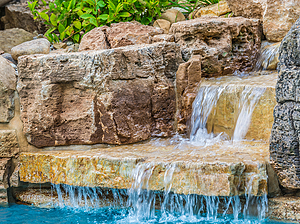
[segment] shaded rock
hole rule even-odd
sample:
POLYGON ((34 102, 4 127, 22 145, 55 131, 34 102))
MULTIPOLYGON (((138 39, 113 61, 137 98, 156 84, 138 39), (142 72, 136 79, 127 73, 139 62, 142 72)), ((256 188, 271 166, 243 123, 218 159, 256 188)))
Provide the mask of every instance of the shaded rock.
POLYGON ((231 18, 220 18, 201 18, 172 24, 170 31, 175 37, 175 42, 181 45, 183 57, 186 61, 194 54, 199 54, 202 58, 202 76, 214 76, 230 74, 236 71, 244 72, 251 71, 254 67, 261 43, 261 24, 259 20, 253 20, 239 17, 231 18))
POLYGON ((14 114, 14 95, 16 87, 16 77, 14 68, 12 67, 8 61, 1 56, 0 57, 0 123, 4 122, 4 123, 8 122, 13 118, 14 114))
POLYGON ((171 42, 175 42, 175 37, 173 35, 165 34, 160 34, 162 35, 157 35, 152 38, 152 43, 159 42, 164 42, 162 41, 171 42))
POLYGON ((153 25, 155 27, 157 27, 163 29, 165 34, 168 34, 169 32, 170 26, 171 28, 171 23, 167 20, 163 19, 159 19, 155 21, 153 25))
POLYGON ((296 197, 286 196, 284 197, 271 198, 267 201, 269 202, 268 216, 270 219, 281 220, 287 221, 300 222, 300 197, 296 197))
POLYGON ((95 28, 84 35, 80 43, 79 47, 79 51, 95 50, 110 49, 110 45, 107 40, 106 31, 106 29, 109 27, 104 26, 103 27, 99 27, 95 28))
POLYGON ((300 112, 300 100, 299 91, 300 87, 299 83, 300 75, 300 51, 299 47, 300 37, 300 19, 298 19, 281 43, 279 54, 279 78, 276 87, 276 95, 277 105, 274 110, 274 122, 271 135, 270 144, 270 152, 271 164, 277 174, 279 180, 281 185, 289 190, 300 189, 300 158, 299 154, 300 112))
POLYGON ((26 42, 25 42, 12 48, 11 51, 12 56, 14 60, 18 60, 18 57, 25 55, 40 54, 48 54, 50 51, 50 42, 46 39, 43 38, 34 40, 26 42))
POLYGON ((231 9, 235 16, 239 16, 251 19, 252 18, 259 19, 263 19, 263 15, 267 5, 267 0, 238 0, 240 1, 232 0, 226 0, 227 3, 230 9, 231 9))
POLYGON ((263 22, 263 27, 264 33, 267 39, 267 40, 275 42, 281 41, 285 36, 299 17, 300 15, 300 0, 289 0, 285 1, 277 0, 267 0, 267 6, 266 11, 264 15, 263 22))
POLYGON ((32 34, 22 29, 14 28, 15 29, 0 30, 0 46, 4 52, 9 53, 11 53, 11 49, 14 47, 27 41, 29 41, 33 40, 34 34, 32 34))
POLYGON ((184 21, 186 20, 184 15, 179 10, 175 9, 169 9, 167 10, 163 13, 162 14, 160 18, 161 19, 167 20, 168 21, 172 24, 177 22, 184 21))
POLYGON ((227 2, 224 0, 223 0, 219 2, 219 3, 207 6, 208 7, 202 7, 197 9, 192 13, 189 16, 190 19, 193 19, 205 16, 212 17, 217 17, 231 12, 231 10, 228 6, 227 2))
POLYGON ((0 7, 1 7, 10 2, 12 0, 0 0, 0 7))
POLYGON ((84 35, 81 42, 79 47, 79 51, 92 50, 97 50, 114 48, 138 44, 150 44, 152 41, 152 37, 156 35, 163 34, 164 30, 154 27, 142 25, 137 22, 121 22, 116 24, 112 24, 110 28, 105 26, 96 28, 84 35))
POLYGON ((187 129, 186 125, 189 120, 192 113, 192 106, 195 99, 197 95, 199 85, 201 81, 201 55, 195 55, 187 62, 180 65, 176 74, 176 85, 177 107, 176 117, 177 123, 177 131, 180 133, 186 133, 187 129))
POLYGON ((1 56, 14 64, 17 65, 17 61, 16 61, 12 58, 11 54, 7 53, 2 54, 1 56))
POLYGON ((163 42, 151 45, 137 45, 109 50, 95 51, 57 55, 57 54, 25 56, 19 58, 19 80, 18 87, 21 104, 21 117, 24 123, 24 131, 29 142, 37 147, 61 145, 106 143, 113 144, 124 144, 136 142, 147 139, 153 136, 169 136, 173 131, 173 123, 175 111, 175 92, 173 83, 178 66, 182 59, 179 47, 174 43, 163 42))
POLYGON ((22 4, 17 4, 7 5, 5 8, 5 16, 0 19, 4 23, 5 29, 18 28, 20 28, 32 33, 36 31, 39 33, 44 33, 46 30, 46 28, 42 21, 35 20, 34 21, 33 16, 28 7, 28 6, 27 2, 22 4))
POLYGON ((19 148, 16 134, 15 130, 0 130, 0 157, 7 157, 9 158, 14 156, 19 152, 19 148))

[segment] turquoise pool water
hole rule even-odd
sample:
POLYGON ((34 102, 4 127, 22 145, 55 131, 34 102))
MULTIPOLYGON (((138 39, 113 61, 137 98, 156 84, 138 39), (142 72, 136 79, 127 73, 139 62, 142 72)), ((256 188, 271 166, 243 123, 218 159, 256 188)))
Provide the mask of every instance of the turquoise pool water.
POLYGON ((276 222, 265 219, 263 220, 259 220, 254 218, 250 218, 246 220, 238 219, 240 220, 234 220, 232 215, 221 216, 221 215, 213 219, 208 219, 205 215, 201 216, 181 216, 174 214, 169 214, 168 217, 162 217, 158 211, 152 220, 143 220, 143 217, 134 217, 129 209, 104 208, 91 210, 88 211, 80 209, 80 210, 64 208, 48 209, 44 209, 23 205, 13 205, 6 208, 0 208, 0 224, 38 224, 42 223, 55 224, 101 224, 108 223, 106 224, 121 223, 164 223, 168 224, 177 223, 198 223, 209 224, 213 223, 222 224, 243 224, 241 223, 250 224, 262 223, 269 224, 282 224, 285 222, 276 222))

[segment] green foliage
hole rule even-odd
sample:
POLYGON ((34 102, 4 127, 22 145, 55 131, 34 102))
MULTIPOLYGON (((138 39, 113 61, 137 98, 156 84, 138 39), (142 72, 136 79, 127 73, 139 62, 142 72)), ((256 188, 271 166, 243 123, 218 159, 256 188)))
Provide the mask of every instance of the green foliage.
POLYGON ((170 6, 174 7, 178 7, 183 9, 187 12, 184 13, 189 14, 193 12, 194 10, 200 6, 208 6, 206 5, 216 4, 220 2, 222 0, 184 0, 186 1, 178 0, 170 0, 170 6))
POLYGON ((76 0, 69 0, 65 1, 61 0, 57 0, 48 3, 44 0, 33 0, 28 2, 28 6, 35 19, 40 19, 45 23, 48 29, 45 35, 50 42, 57 42, 60 40, 64 41, 69 39, 75 42, 79 42, 83 34, 93 29, 93 28, 114 23, 130 21, 134 20, 146 25, 150 24, 154 19, 159 17, 163 9, 169 5, 169 0, 84 0, 80 1, 76 0))

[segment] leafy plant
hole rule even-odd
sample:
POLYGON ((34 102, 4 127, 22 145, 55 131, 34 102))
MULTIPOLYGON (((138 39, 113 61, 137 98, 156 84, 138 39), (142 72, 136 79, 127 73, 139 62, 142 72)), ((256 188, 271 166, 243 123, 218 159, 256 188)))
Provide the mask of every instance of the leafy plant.
POLYGON ((56 0, 48 3, 44 0, 33 0, 28 2, 28 6, 34 17, 34 19, 40 19, 46 24, 48 29, 45 35, 50 42, 58 42, 59 40, 64 41, 69 39, 75 42, 79 42, 83 34, 93 29, 93 28, 114 23, 130 21, 134 20, 146 25, 152 22, 155 18, 160 16, 163 9, 169 5, 169 0, 81 0, 83 1, 75 0, 69 0, 65 1, 61 0, 56 0))
POLYGON ((184 0, 186 1, 178 0, 173 0, 175 1, 170 0, 170 6, 174 7, 178 7, 184 9, 185 13, 188 14, 192 13, 193 12, 200 6, 207 6, 212 4, 216 4, 220 2, 222 0, 184 0))

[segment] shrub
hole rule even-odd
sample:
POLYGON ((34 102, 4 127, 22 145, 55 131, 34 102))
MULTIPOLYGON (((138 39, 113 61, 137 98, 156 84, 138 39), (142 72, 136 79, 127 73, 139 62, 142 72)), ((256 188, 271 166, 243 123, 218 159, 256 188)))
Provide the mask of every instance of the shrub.
POLYGON ((150 24, 155 18, 160 16, 163 9, 169 5, 168 0, 84 0, 80 1, 76 0, 69 0, 65 1, 61 0, 56 0, 48 3, 44 0, 34 0, 28 2, 28 6, 35 19, 43 20, 48 29, 45 35, 50 42, 58 42, 59 40, 64 41, 69 39, 74 41, 75 43, 80 41, 82 35, 96 27, 107 25, 113 23, 130 21, 134 20, 146 25, 150 24))

